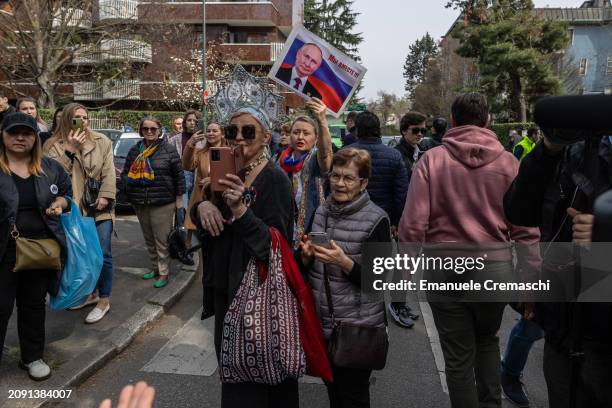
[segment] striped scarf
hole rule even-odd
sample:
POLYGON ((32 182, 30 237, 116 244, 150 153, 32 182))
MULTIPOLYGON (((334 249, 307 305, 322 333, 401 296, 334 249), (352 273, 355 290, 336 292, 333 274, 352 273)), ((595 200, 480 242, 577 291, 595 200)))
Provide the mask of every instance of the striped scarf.
POLYGON ((148 158, 153 155, 157 149, 159 142, 154 143, 145 149, 144 141, 140 147, 140 153, 133 162, 128 173, 128 182, 145 186, 150 185, 154 182, 155 178, 154 171, 148 158))

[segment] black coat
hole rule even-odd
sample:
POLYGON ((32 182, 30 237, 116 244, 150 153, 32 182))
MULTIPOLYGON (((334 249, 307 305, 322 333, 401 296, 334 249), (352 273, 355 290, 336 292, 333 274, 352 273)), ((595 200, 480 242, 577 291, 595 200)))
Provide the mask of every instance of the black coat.
MULTIPOLYGON (((592 213, 592 202, 594 198, 612 187, 612 150, 609 139, 604 139, 599 147, 600 175, 594 184, 592 197, 577 186, 574 180, 577 174, 581 173, 584 160, 584 143, 578 143, 565 148, 564 152, 554 157, 546 154, 543 143, 539 142, 531 153, 522 160, 518 175, 504 197, 504 208, 507 219, 513 224, 540 228, 542 242, 572 242, 572 223, 566 216, 566 209, 571 207, 586 213, 592 213)), ((571 328, 573 309, 572 303, 537 303, 536 318, 545 330, 547 342, 559 351, 567 350, 570 346, 571 328)), ((592 344, 600 344, 606 350, 612 342, 612 303, 582 303, 583 335, 590 340, 592 344)), ((561 248, 553 246, 548 252, 543 264, 544 275, 548 269, 559 269, 561 265, 566 265, 564 272, 573 276, 574 271, 571 247, 561 248)))
MULTIPOLYGON (((62 248, 61 256, 63 264, 67 255, 66 246, 66 238, 58 216, 46 216, 44 212, 57 197, 72 196, 72 186, 70 177, 59 163, 52 159, 43 156, 42 161, 43 174, 35 179, 35 188, 38 204, 43 220, 62 248)), ((10 235, 10 229, 17 217, 19 202, 19 196, 17 188, 11 175, 0 171, 0 260, 4 257, 10 235)), ((62 271, 58 271, 56 284, 62 271)), ((50 291, 55 295, 56 288, 50 291)))
MULTIPOLYGON (((294 89, 294 84, 291 84, 292 67, 288 68, 281 68, 277 72, 276 77, 282 81, 289 85, 290 88, 294 89)), ((307 95, 321 99, 322 97, 320 93, 311 82, 310 80, 307 80, 306 84, 301 92, 307 95)))
POLYGON ((149 158, 154 174, 154 179, 150 185, 142 185, 130 181, 127 176, 131 166, 139 154, 142 145, 144 141, 139 142, 129 151, 121 176, 122 186, 125 190, 129 203, 137 205, 145 205, 158 206, 165 205, 175 202, 176 198, 183 195, 185 191, 185 183, 181 159, 176 148, 165 140, 161 139, 156 151, 149 158))

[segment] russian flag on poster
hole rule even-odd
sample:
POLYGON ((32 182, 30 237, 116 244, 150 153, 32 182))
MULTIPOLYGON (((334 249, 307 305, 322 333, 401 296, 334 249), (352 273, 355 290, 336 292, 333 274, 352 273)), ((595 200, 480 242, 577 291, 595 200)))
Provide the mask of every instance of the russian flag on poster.
POLYGON ((307 100, 313 97, 319 97, 326 105, 330 113, 336 117, 340 116, 357 88, 365 73, 366 69, 348 56, 307 30, 302 26, 297 26, 293 30, 277 60, 270 71, 268 77, 274 81, 290 89, 307 100))

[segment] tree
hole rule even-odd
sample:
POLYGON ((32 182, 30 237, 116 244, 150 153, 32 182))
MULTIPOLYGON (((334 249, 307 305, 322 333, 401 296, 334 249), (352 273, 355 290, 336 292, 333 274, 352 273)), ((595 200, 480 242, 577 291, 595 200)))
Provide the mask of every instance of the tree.
POLYGON ((461 44, 457 51, 460 56, 476 59, 481 77, 481 86, 488 96, 509 107, 510 119, 526 122, 529 103, 539 95, 559 93, 561 87, 559 77, 555 73, 551 59, 551 55, 565 48, 568 38, 565 24, 554 21, 544 21, 535 14, 532 0, 454 0, 447 4, 463 9, 465 24, 456 28, 453 35, 461 44))
POLYGON ((450 108, 457 95, 462 92, 478 90, 480 78, 477 67, 472 59, 461 57, 455 53, 459 41, 451 37, 446 37, 441 42, 436 56, 430 59, 422 81, 415 88, 413 100, 413 109, 429 116, 450 118, 450 108))
MULTIPOLYGON (((3 57, 0 72, 8 82, 8 86, 19 96, 38 94, 38 102, 41 107, 54 108, 58 91, 64 83, 72 83, 80 81, 96 83, 102 88, 102 80, 107 81, 105 86, 133 75, 134 61, 150 59, 150 50, 145 43, 137 39, 133 27, 122 19, 108 18, 94 20, 93 16, 105 14, 112 16, 137 12, 107 1, 103 7, 95 0, 65 0, 61 1, 31 0, 24 2, 16 0, 9 0, 5 3, 6 9, 0 13, 0 53, 3 57), (34 92, 15 85, 31 82, 38 89, 34 92), (88 63, 79 63, 75 61, 88 61, 88 63)), ((140 34, 144 36, 144 28, 140 28, 140 34)))
POLYGON ((416 86, 423 80, 430 60, 435 57, 438 51, 438 48, 433 38, 428 33, 420 39, 417 39, 409 48, 409 52, 406 58, 403 75, 406 80, 405 89, 411 98, 413 97, 416 86))
POLYGON ((404 114, 410 110, 411 106, 409 99, 404 97, 399 97, 394 94, 388 93, 384 91, 379 91, 377 100, 373 100, 368 103, 368 109, 377 115, 380 118, 382 127, 392 127, 397 131, 399 120, 404 114))
MULTIPOLYGON (((304 26, 310 31, 322 38, 341 51, 359 62, 361 60, 358 54, 358 48, 363 40, 362 34, 353 32, 357 24, 357 18, 360 13, 354 12, 353 7, 354 0, 304 0, 304 26)), ((356 103, 361 84, 355 93, 351 103, 356 103)))

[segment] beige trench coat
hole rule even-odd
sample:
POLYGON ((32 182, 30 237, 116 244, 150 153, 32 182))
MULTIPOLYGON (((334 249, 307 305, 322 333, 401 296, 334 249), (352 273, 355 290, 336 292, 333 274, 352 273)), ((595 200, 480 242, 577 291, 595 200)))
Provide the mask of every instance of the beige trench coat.
POLYGON ((96 132, 91 132, 91 139, 87 139, 80 150, 76 153, 74 161, 66 155, 64 145, 67 141, 50 139, 45 144, 46 155, 58 161, 71 176, 74 202, 85 216, 94 216, 96 222, 107 220, 114 220, 114 210, 108 210, 98 211, 81 208, 81 202, 84 191, 87 175, 101 182, 99 196, 114 201, 116 197, 116 173, 113 158, 112 142, 104 135, 96 132))

